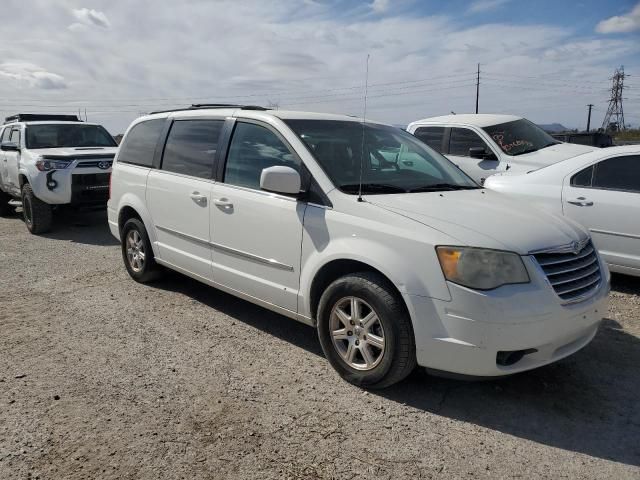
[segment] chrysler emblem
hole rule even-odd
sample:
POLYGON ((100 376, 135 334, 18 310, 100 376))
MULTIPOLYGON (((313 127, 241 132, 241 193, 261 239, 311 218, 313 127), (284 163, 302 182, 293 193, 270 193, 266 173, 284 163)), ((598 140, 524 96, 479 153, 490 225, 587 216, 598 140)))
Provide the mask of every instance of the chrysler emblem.
POLYGON ((106 161, 101 161, 97 163, 98 168, 99 168, 104 170, 110 168, 111 164, 110 162, 106 161))

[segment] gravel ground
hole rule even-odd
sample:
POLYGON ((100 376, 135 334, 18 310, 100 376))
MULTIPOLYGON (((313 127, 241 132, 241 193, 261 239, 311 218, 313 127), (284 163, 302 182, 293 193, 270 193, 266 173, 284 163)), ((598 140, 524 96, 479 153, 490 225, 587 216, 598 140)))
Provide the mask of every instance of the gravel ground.
POLYGON ((0 221, 0 478, 82 479, 232 478, 236 479, 399 478, 640 478, 640 278, 614 277, 610 311, 593 343, 577 354, 557 364, 506 379, 489 382, 465 382, 435 378, 418 371, 405 381, 383 392, 367 392, 342 382, 323 358, 314 330, 176 274, 152 286, 138 285, 127 276, 115 240, 109 236, 104 213, 88 215, 64 214, 51 234, 41 237, 30 236, 18 216, 0 221))

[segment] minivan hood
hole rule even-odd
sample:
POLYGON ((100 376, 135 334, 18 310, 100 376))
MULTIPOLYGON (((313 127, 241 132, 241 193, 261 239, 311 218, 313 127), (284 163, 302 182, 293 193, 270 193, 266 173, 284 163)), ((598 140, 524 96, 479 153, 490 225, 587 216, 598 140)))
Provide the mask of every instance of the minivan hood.
POLYGON ((109 156, 114 156, 117 151, 117 147, 65 147, 63 148, 53 148, 33 149, 29 151, 34 155, 51 156, 59 156, 74 157, 89 156, 96 157, 100 155, 109 156))
POLYGON ((566 143, 559 143, 559 144, 544 148, 537 151, 521 155, 509 157, 508 162, 516 164, 521 163, 529 164, 538 168, 546 166, 593 151, 598 150, 598 147, 594 147, 576 144, 566 143))
POLYGON ((579 226, 555 215, 533 208, 522 202, 502 194, 483 189, 455 191, 384 195, 371 195, 366 198, 369 203, 404 216, 415 221, 435 229, 458 240, 463 245, 512 251, 524 255, 534 251, 568 244, 588 237, 586 231, 579 226))

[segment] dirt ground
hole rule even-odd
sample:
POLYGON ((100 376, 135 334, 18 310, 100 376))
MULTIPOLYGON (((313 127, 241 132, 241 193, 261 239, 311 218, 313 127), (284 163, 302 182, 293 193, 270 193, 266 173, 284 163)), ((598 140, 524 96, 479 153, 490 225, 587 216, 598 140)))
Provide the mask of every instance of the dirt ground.
POLYGON ((367 392, 342 382, 323 358, 314 330, 176 274, 150 287, 137 284, 126 275, 116 242, 107 231, 105 214, 64 214, 53 232, 43 237, 30 236, 19 217, 0 219, 0 479, 190 479, 477 478, 640 478, 640 279, 614 276, 610 311, 593 343, 579 353, 555 365, 498 381, 473 383, 435 378, 417 370, 407 381, 381 392, 367 392))

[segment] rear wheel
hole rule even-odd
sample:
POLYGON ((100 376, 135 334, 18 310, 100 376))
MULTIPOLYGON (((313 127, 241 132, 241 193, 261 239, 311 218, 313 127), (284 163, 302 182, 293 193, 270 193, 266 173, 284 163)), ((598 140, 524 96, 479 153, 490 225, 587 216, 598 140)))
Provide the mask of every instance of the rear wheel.
POLYGON ((123 260, 126 268, 131 277, 138 282, 143 283, 150 282, 159 278, 161 272, 161 268, 155 261, 153 251, 144 225, 138 218, 131 218, 125 222, 121 235, 121 243, 123 260))
POLYGON ((349 274, 333 282, 322 295, 318 310, 318 333, 323 350, 330 363, 345 380, 356 385, 372 388, 384 388, 402 380, 414 369, 416 362, 414 337, 411 323, 405 305, 393 287, 385 278, 378 274, 370 272, 349 274))
POLYGON ((13 208, 9 205, 9 201, 13 198, 12 197, 4 192, 0 191, 0 217, 8 216, 9 215, 13 212, 13 208))
POLYGON ((26 183, 22 189, 22 201, 24 221, 29 231, 33 234, 39 234, 48 232, 51 228, 53 219, 52 207, 35 196, 30 185, 26 183))

